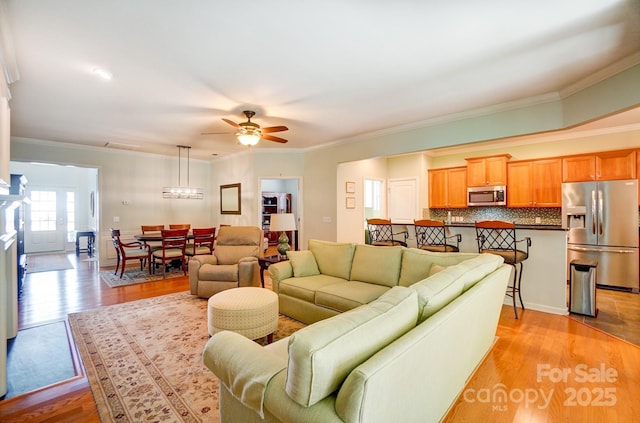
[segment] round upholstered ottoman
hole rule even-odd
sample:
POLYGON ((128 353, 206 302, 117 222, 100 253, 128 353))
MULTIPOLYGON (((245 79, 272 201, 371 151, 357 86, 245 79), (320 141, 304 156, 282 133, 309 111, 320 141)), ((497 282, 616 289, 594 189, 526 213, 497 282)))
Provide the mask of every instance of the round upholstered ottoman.
POLYGON ((212 296, 208 301, 208 331, 210 335, 223 330, 234 331, 252 340, 268 336, 268 342, 272 341, 273 333, 277 331, 278 325, 278 298, 277 294, 268 289, 255 287, 241 287, 222 291, 212 296))

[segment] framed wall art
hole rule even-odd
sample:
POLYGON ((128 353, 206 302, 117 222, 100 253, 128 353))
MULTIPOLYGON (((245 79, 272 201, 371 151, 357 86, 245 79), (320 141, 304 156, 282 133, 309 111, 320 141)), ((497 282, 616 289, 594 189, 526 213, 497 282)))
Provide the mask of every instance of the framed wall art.
POLYGON ((241 186, 240 182, 235 184, 221 185, 220 188, 220 200, 221 214, 234 214, 238 215, 241 214, 241 186))
POLYGON ((356 200, 355 197, 346 197, 346 208, 349 209, 355 209, 356 204, 356 200))
POLYGON ((346 184, 346 193, 355 193, 356 186, 355 182, 349 181, 347 181, 346 184))

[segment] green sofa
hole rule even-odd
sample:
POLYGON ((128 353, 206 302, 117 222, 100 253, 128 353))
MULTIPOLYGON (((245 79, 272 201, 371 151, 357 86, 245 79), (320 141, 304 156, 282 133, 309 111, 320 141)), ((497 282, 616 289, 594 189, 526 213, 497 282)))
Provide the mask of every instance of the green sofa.
MULTIPOLYGON (((294 314, 314 323, 286 338, 264 347, 233 332, 219 332, 208 341, 203 353, 204 362, 220 380, 220 413, 222 422, 436 422, 442 418, 464 387, 466 382, 492 345, 511 269, 501 257, 488 254, 432 253, 408 248, 380 247, 318 242, 309 245, 319 271, 344 270, 339 250, 354 261, 346 278, 325 273, 293 277, 294 268, 302 270, 294 257, 288 267, 283 262, 271 272, 272 276, 290 276, 275 279, 274 286, 281 298, 301 299, 284 289, 285 283, 321 275, 331 278, 332 285, 324 278, 306 279, 318 296, 327 295, 323 303, 295 301, 294 314), (388 283, 377 297, 367 301, 378 289, 368 290, 363 284, 370 283, 376 285, 388 277, 387 267, 395 267, 397 275, 394 284, 388 283), (355 297, 348 291, 326 290, 334 284, 352 284, 368 291, 364 296, 355 297), (337 299, 330 318, 317 320, 330 296, 340 292, 345 298, 337 299), (368 262, 379 254, 389 254, 389 265, 384 261, 368 262), (341 313, 338 308, 356 303, 364 303, 341 313), (427 276, 410 283, 416 276, 426 272, 427 276), (364 256, 369 264, 358 270, 364 256), (312 318, 303 318, 306 310, 312 318)), ((314 265, 306 252, 300 255, 306 262, 303 267, 314 265)))
POLYGON ((279 296, 279 307, 281 313, 307 324, 325 319, 375 300, 394 286, 409 286, 435 273, 443 268, 477 256, 475 253, 458 253, 438 254, 417 249, 398 246, 383 248, 378 246, 310 240, 309 249, 304 251, 288 252, 289 260, 269 266, 273 289, 279 296))

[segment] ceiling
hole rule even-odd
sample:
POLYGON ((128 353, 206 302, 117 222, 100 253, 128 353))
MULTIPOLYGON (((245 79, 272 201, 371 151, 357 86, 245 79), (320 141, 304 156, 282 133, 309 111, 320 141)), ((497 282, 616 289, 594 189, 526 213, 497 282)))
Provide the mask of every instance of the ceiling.
POLYGON ((162 0, 6 0, 6 12, 20 77, 11 87, 12 136, 95 146, 105 146, 174 155, 178 144, 191 146, 191 157, 205 159, 246 150, 233 137, 234 128, 221 120, 244 121, 243 110, 255 110, 255 122, 263 126, 286 125, 289 131, 273 134, 290 140, 286 145, 262 140, 255 148, 302 149, 476 109, 562 91, 614 63, 640 57, 640 2, 636 0, 542 0, 531 2, 502 0, 342 1, 303 2, 287 0, 258 1, 162 0), (103 80, 93 72, 97 67, 112 73, 112 80, 103 80), (227 132, 219 135, 200 135, 204 132, 227 132))

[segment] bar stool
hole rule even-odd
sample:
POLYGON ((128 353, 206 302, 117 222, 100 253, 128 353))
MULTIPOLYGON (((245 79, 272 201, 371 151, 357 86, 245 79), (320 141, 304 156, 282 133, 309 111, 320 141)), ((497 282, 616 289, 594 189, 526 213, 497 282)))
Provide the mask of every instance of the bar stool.
POLYGON ((461 242, 462 238, 460 234, 452 235, 447 236, 444 222, 436 220, 425 219, 421 220, 414 220, 414 226, 415 230, 417 247, 426 251, 439 252, 459 252, 459 243, 461 242), (447 239, 455 239, 455 245, 447 243, 447 239))
POLYGON ((367 219, 367 226, 371 244, 377 246, 397 246, 395 245, 407 246, 406 240, 408 235, 407 231, 402 231, 397 233, 393 233, 391 220, 385 219, 374 218, 370 219, 367 219), (402 235, 404 240, 399 240, 395 238, 395 235, 402 235))
POLYGON ((94 252, 95 238, 95 231, 77 231, 76 234, 75 244, 76 256, 79 256, 81 252, 87 252, 89 257, 92 257, 94 252), (87 248, 80 248, 80 240, 83 236, 87 238, 87 248))
POLYGON ((511 289, 511 293, 506 293, 513 298, 513 303, 515 318, 518 319, 518 315, 516 303, 516 292, 520 301, 521 307, 524 311, 524 307, 521 295, 521 282, 523 266, 523 262, 528 258, 531 241, 530 237, 526 237, 522 239, 518 240, 516 234, 515 223, 496 220, 488 220, 484 221, 476 221, 475 224, 477 239, 479 253, 489 253, 499 255, 503 257, 505 263, 514 267, 514 276, 512 284, 509 288, 511 289), (526 250, 519 250, 517 247, 519 242, 525 242, 526 250), (516 264, 520 264, 520 272, 518 272, 516 264))

